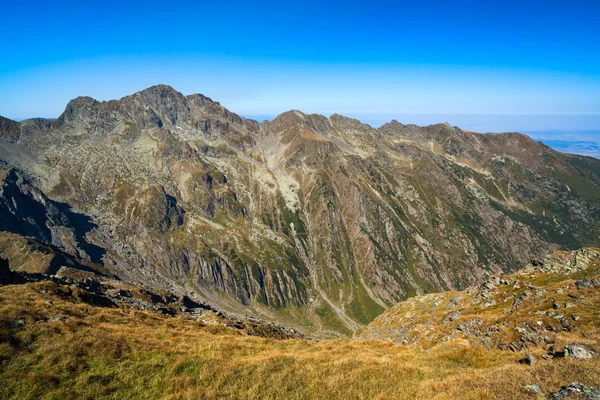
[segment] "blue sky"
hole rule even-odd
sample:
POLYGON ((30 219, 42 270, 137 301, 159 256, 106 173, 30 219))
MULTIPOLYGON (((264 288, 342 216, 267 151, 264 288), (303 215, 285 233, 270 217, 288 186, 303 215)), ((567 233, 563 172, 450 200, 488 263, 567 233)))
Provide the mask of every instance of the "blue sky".
POLYGON ((4 54, 0 59, 0 114, 15 119, 59 116, 69 99, 85 94, 101 100, 118 98, 157 83, 167 83, 186 94, 199 92, 209 96, 238 113, 249 116, 272 116, 290 109, 329 114, 336 112, 357 117, 375 125, 393 118, 408 122, 435 122, 440 119, 483 131, 512 130, 546 131, 568 129, 580 131, 600 131, 600 22, 600 3, 595 1, 449 1, 418 0, 412 1, 232 1, 111 2, 3 0, 0 4, 0 43, 4 54))

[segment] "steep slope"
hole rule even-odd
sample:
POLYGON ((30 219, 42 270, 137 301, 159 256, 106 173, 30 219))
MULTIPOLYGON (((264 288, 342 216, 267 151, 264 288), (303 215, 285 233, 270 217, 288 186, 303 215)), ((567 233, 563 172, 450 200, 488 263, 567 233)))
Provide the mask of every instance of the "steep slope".
POLYGON ((495 349, 516 351, 536 348, 540 351, 560 352, 563 344, 574 341, 594 347, 598 345, 596 336, 600 329, 597 312, 600 308, 600 249, 589 248, 568 252, 555 252, 540 260, 535 260, 525 268, 513 274, 505 275, 496 275, 480 285, 461 292, 454 291, 414 297, 389 309, 357 333, 357 338, 383 340, 418 348, 429 348, 445 342, 460 342, 472 345, 479 344, 488 349, 495 349))
MULTIPOLYGON (((27 120, 20 123, 0 118, 0 159, 43 195, 45 204, 68 204, 69 211, 83 216, 96 226, 75 234, 77 244, 52 242, 64 251, 79 255, 93 245, 100 257, 94 260, 122 278, 177 292, 193 292, 206 301, 230 310, 248 312, 323 334, 351 333, 398 301, 426 292, 463 288, 483 280, 489 274, 507 270, 558 248, 571 249, 599 244, 600 204, 600 160, 558 153, 519 134, 476 134, 443 124, 421 127, 392 122, 377 129, 340 115, 328 117, 291 111, 263 124, 241 118, 203 95, 185 96, 161 84, 116 101, 100 102, 84 96, 71 101, 57 121, 27 120)), ((14 232, 46 240, 41 233, 14 232)), ((16 214, 7 205, 4 213, 16 214)))
MULTIPOLYGON (((31 237, 42 243, 46 243, 62 249, 78 258, 87 260, 89 264, 101 262, 104 251, 101 247, 89 243, 85 235, 97 227, 84 215, 73 212, 67 204, 50 200, 41 190, 30 183, 21 171, 9 167, 0 161, 0 236, 2 242, 19 241, 18 236, 31 237), (16 236, 16 239, 6 239, 11 236, 16 236), (5 233, 12 233, 17 235, 9 235, 5 233)), ((41 270, 35 272, 50 272, 41 270)))

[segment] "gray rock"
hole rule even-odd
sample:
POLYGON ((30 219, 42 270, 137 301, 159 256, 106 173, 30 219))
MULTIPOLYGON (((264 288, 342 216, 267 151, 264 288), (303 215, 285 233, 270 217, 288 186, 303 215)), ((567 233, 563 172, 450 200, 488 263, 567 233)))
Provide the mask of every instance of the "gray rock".
POLYGON ((533 394, 544 394, 540 387, 538 385, 532 384, 528 384, 530 385, 525 385, 524 388, 523 388, 525 392, 533 394))
POLYGON ((524 343, 521 341, 512 341, 508 346, 509 349, 514 352, 517 352, 523 349, 524 343))
POLYGON ((466 332, 468 329, 468 324, 464 323, 462 323, 457 325, 456 329, 462 332, 466 332))
POLYGON ((536 344, 538 344, 540 341, 539 335, 537 333, 528 331, 527 329, 519 327, 515 329, 520 333, 522 342, 528 342, 536 344))
POLYGON ((594 287, 594 283, 588 278, 587 277, 579 281, 576 281, 576 285, 577 289, 581 289, 594 287))
POLYGON ((549 396, 548 400, 561 400, 571 398, 583 399, 588 400, 600 400, 600 391, 593 387, 587 387, 579 382, 574 382, 549 396))
POLYGON ((494 282, 489 281, 485 283, 484 282, 483 287, 484 287, 489 290, 491 290, 495 288, 495 286, 494 282))
POLYGON ((462 315, 459 311, 453 311, 447 315, 442 322, 443 325, 445 325, 457 319, 458 318, 462 315))
POLYGON ((530 296, 530 292, 525 291, 521 293, 516 297, 516 298, 513 305, 516 308, 518 308, 525 300, 527 298, 530 296))
POLYGON ((48 323, 63 322, 67 322, 69 318, 67 317, 69 316, 61 315, 63 316, 58 316, 52 317, 47 320, 48 323))
POLYGON ((565 357, 569 357, 579 359, 589 359, 594 358, 597 354, 593 351, 579 344, 570 344, 565 346, 564 350, 565 354, 565 357))
POLYGON ((529 365, 534 366, 537 361, 536 357, 532 354, 528 352, 526 354, 526 363, 529 365))

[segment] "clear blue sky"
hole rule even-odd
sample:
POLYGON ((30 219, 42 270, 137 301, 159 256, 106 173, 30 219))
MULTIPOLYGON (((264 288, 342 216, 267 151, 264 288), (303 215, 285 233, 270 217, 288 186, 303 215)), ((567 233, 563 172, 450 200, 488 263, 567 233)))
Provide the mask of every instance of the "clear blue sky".
MULTIPOLYGON (((600 114, 600 1, 514 1, 508 0, 450 1, 415 0, 411 1, 170 1, 166 2, 58 1, 1 0, 0 115, 20 119, 34 116, 57 117, 70 99, 85 94, 101 100, 118 98, 158 83, 169 84, 185 94, 201 92, 243 115, 274 115, 292 108, 327 114, 337 112, 375 122, 403 115, 492 114, 600 114)), ((572 129, 600 129, 600 118, 592 118, 593 123, 572 129)))

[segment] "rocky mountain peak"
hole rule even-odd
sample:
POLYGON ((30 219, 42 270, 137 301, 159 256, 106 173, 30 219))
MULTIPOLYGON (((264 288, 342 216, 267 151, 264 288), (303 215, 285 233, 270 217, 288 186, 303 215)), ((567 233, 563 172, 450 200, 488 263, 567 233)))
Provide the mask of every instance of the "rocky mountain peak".
MULTIPOLYGON (((209 117, 222 119, 229 123, 240 125, 244 125, 244 122, 238 114, 232 112, 223 106, 218 102, 200 93, 185 96, 191 106, 197 107, 205 117, 209 117)), ((258 127, 257 123, 251 120, 245 120, 247 121, 246 125, 253 125, 253 129, 257 129, 258 127)))
POLYGON ((20 135, 20 131, 19 123, 4 117, 0 116, 0 139, 15 142, 19 139, 20 135))
POLYGON ((156 85, 121 99, 120 102, 130 108, 138 109, 140 108, 151 109, 161 120, 162 125, 167 122, 180 127, 188 117, 189 111, 188 102, 185 96, 168 85, 156 85))
POLYGON ((211 105, 220 106, 222 107, 220 103, 217 101, 215 101, 211 98, 200 93, 195 93, 186 96, 187 99, 194 102, 196 104, 200 106, 211 105))
POLYGON ((185 101, 185 96, 181 93, 177 91, 169 85, 159 84, 148 88, 138 92, 133 95, 135 97, 140 97, 144 100, 150 105, 153 104, 169 102, 185 101))
POLYGON ((384 124, 379 128, 382 129, 394 129, 403 128, 407 126, 395 119, 393 119, 389 122, 384 124))
POLYGON ((296 137, 307 139, 315 137, 325 139, 332 130, 331 121, 326 117, 320 114, 306 114, 297 110, 290 110, 279 115, 271 121, 262 123, 271 131, 276 134, 282 134, 286 143, 296 137))
POLYGON ((102 104, 97 100, 88 96, 80 96, 70 101, 61 115, 57 118, 56 123, 61 126, 64 123, 93 119, 97 117, 99 105, 102 104))
POLYGON ((55 122, 58 126, 69 124, 92 126, 103 131, 113 128, 120 121, 128 120, 132 116, 144 126, 161 126, 167 121, 174 124, 178 123, 178 117, 188 110, 186 97, 168 85, 156 85, 129 96, 124 97, 119 100, 103 101, 101 102, 89 96, 80 96, 70 101, 64 111, 55 122))
POLYGON ((306 119, 307 115, 300 111, 296 110, 290 110, 277 115, 274 119, 268 123, 271 129, 277 131, 285 130, 293 127, 298 125, 302 125, 306 123, 306 119))
POLYGON ((353 126, 356 127, 370 129, 374 129, 370 125, 366 124, 355 118, 350 117, 335 113, 329 116, 329 120, 340 125, 347 127, 353 126))

